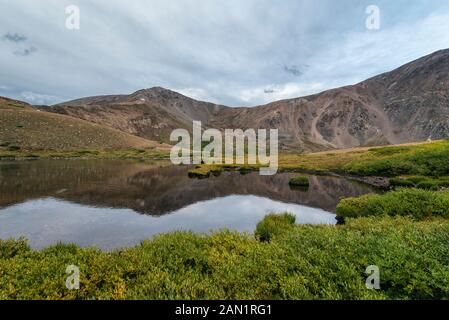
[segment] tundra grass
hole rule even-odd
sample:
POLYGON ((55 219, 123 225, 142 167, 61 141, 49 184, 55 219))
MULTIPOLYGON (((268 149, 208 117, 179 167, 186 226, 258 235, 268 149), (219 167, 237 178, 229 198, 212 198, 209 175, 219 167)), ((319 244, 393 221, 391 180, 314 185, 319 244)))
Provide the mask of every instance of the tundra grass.
MULTIPOLYGON (((436 177, 445 176, 449 176, 449 140, 443 140, 434 142, 370 148, 360 148, 312 153, 285 153, 279 155, 279 171, 294 171, 323 174, 329 173, 333 173, 363 176, 372 176, 395 177, 405 175, 412 175, 436 177)), ((258 169, 260 165, 246 165, 233 166, 236 167, 254 169, 258 169)), ((214 166, 202 165, 200 171, 205 172, 214 166)))
POLYGON ((302 176, 298 176, 294 177, 289 180, 289 184, 290 186, 299 187, 309 187, 309 181, 308 177, 302 176))
POLYGON ((0 299, 449 299, 449 223, 443 220, 435 220, 416 222, 406 217, 367 217, 349 220, 343 226, 321 226, 293 225, 287 217, 276 223, 268 223, 268 228, 257 228, 270 235, 270 241, 261 241, 254 235, 223 230, 207 235, 182 232, 163 234, 134 247, 112 252, 105 252, 92 248, 80 248, 75 245, 56 245, 40 251, 32 251, 24 240, 0 240, 0 299), (370 290, 366 288, 366 268, 374 264, 380 268, 380 290, 370 290), (68 276, 66 269, 68 265, 77 265, 80 270, 80 290, 68 290, 65 285, 68 276))
POLYGON ((337 206, 337 215, 343 217, 383 216, 385 215, 394 216, 407 216, 417 220, 422 220, 435 217, 439 217, 449 219, 449 190, 439 191, 422 190, 413 188, 409 189, 404 189, 392 191, 382 194, 370 194, 355 198, 350 198, 342 199, 337 206))
POLYGON ((55 158, 53 159, 70 158, 97 159, 169 159, 169 152, 158 150, 154 148, 122 150, 104 150, 86 149, 71 151, 45 150, 31 150, 33 151, 21 150, 12 151, 0 149, 0 159, 26 159, 31 158, 35 159, 37 158, 46 159, 55 158))

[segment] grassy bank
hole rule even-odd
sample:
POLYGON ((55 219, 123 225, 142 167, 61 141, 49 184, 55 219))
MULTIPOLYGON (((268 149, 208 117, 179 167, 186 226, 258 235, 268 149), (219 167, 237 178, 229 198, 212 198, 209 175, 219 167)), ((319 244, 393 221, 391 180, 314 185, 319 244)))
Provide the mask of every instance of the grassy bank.
POLYGON ((377 216, 405 216, 410 217, 416 220, 422 220, 434 217, 441 217, 449 220, 449 194, 448 190, 438 191, 423 190, 411 188, 388 192, 382 195, 376 194, 370 194, 355 198, 348 198, 341 200, 337 207, 337 215, 343 217, 354 217, 377 216))
POLYGON ((61 159, 72 158, 95 159, 156 159, 154 158, 163 159, 169 159, 169 152, 159 150, 155 148, 137 148, 126 150, 101 150, 89 149, 73 151, 43 150, 35 150, 31 151, 27 150, 18 150, 12 151, 0 147, 0 160, 5 159, 61 159))
POLYGON ((73 245, 57 245, 41 251, 31 251, 24 241, 0 241, 0 299, 124 299, 128 298, 145 299, 430 299, 449 298, 449 224, 441 219, 417 222, 405 217, 390 217, 374 218, 348 219, 344 226, 315 226, 293 225, 289 218, 265 222, 258 226, 258 236, 227 231, 220 231, 208 236, 183 232, 161 235, 136 247, 108 253, 93 249, 82 249, 73 245), (366 276, 365 271, 368 265, 376 265, 380 268, 381 290, 368 290, 365 286, 366 276), (66 267, 73 264, 80 267, 80 290, 65 289, 66 267), (259 237, 268 234, 270 239, 259 237))
MULTIPOLYGON (((359 148, 347 150, 340 150, 314 153, 296 154, 291 153, 279 155, 279 170, 300 171, 314 173, 335 173, 362 176, 380 176, 391 177, 413 175, 438 177, 449 175, 449 141, 445 140, 428 143, 424 143, 372 148, 359 148)), ((195 169, 203 174, 207 174, 209 168, 216 168, 216 166, 203 165, 199 168, 195 169)), ((253 169, 257 169, 258 166, 239 165, 234 167, 253 169)))

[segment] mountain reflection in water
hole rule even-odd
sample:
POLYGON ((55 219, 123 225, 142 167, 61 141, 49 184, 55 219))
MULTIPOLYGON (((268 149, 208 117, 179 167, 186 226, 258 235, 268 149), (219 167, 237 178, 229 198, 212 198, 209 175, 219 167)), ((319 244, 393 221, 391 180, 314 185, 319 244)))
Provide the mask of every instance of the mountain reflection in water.
POLYGON ((207 232, 212 229, 227 228, 251 232, 264 215, 271 212, 293 212, 297 217, 297 223, 323 224, 335 224, 335 207, 341 197, 356 196, 373 191, 370 187, 344 179, 333 177, 309 176, 310 186, 309 190, 297 190, 289 188, 288 181, 294 174, 284 173, 273 176, 261 176, 256 172, 243 175, 237 172, 225 172, 219 176, 203 180, 188 178, 186 167, 113 160, 39 160, 19 162, 0 162, 0 238, 27 236, 32 247, 41 248, 59 241, 76 243, 83 246, 96 246, 107 250, 135 244, 158 233, 179 230, 190 230, 198 232, 207 232))

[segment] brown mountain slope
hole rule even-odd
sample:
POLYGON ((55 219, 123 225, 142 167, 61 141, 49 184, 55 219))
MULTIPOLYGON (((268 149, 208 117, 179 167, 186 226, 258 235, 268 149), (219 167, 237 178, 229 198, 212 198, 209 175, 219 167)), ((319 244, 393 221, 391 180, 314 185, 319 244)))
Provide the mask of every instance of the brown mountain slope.
POLYGON ((309 150, 315 150, 389 144, 445 138, 449 136, 449 50, 442 50, 407 64, 393 71, 372 78, 358 84, 326 91, 316 95, 274 102, 263 106, 248 108, 231 108, 194 100, 172 91, 159 88, 145 89, 129 95, 95 97, 76 100, 50 107, 44 110, 68 115, 115 128, 138 136, 166 141, 170 132, 175 128, 191 128, 191 120, 202 120, 204 127, 225 128, 278 128, 282 147, 309 150))
POLYGON ((49 113, 36 110, 31 106, 23 102, 0 97, 0 149, 17 148, 28 150, 69 150, 92 149, 124 149, 148 147, 159 147, 158 143, 124 133, 120 131, 63 115, 49 113))
POLYGON ((56 105, 49 108, 43 106, 41 110, 49 111, 67 115, 115 128, 124 132, 146 138, 159 141, 168 141, 171 132, 177 128, 192 128, 192 118, 207 123, 227 107, 194 100, 172 91, 157 87, 149 89, 140 90, 130 95, 100 96, 80 99, 56 105))
POLYGON ((445 138, 449 136, 449 50, 443 50, 410 63, 395 70, 354 85, 331 90, 307 97, 280 101, 259 107, 239 110, 237 116, 232 116, 232 126, 245 126, 279 128, 284 144, 294 146, 299 145, 309 150, 317 146, 340 148, 400 143, 445 138))

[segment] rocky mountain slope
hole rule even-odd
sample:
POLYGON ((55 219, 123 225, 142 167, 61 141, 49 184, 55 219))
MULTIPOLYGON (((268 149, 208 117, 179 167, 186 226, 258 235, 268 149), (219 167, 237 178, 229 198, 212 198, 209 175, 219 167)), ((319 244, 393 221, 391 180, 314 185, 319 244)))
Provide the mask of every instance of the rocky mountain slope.
POLYGON ((123 131, 135 135, 156 140, 167 141, 171 131, 176 128, 191 128, 192 120, 202 120, 204 127, 223 128, 275 128, 279 129, 281 148, 313 151, 326 149, 391 144, 445 138, 449 136, 449 50, 442 50, 407 64, 397 69, 354 85, 331 90, 305 97, 274 102, 266 105, 249 108, 232 108, 194 100, 172 91, 161 88, 156 88, 141 90, 129 95, 119 95, 84 98, 59 104, 42 110, 68 115, 123 131))
POLYGON ((128 134, 112 128, 106 127, 86 121, 62 115, 40 111, 23 102, 0 97, 0 150, 68 150, 95 149, 124 149, 154 147, 160 147, 159 143, 128 134))
POLYGON ((209 103, 194 100, 175 92, 158 87, 140 90, 130 95, 118 95, 91 97, 75 100, 49 107, 41 107, 41 110, 54 112, 67 115, 114 128, 130 134, 158 141, 168 141, 171 132, 177 128, 192 128, 192 120, 197 120, 207 123, 212 120, 224 110, 229 108, 209 103))

